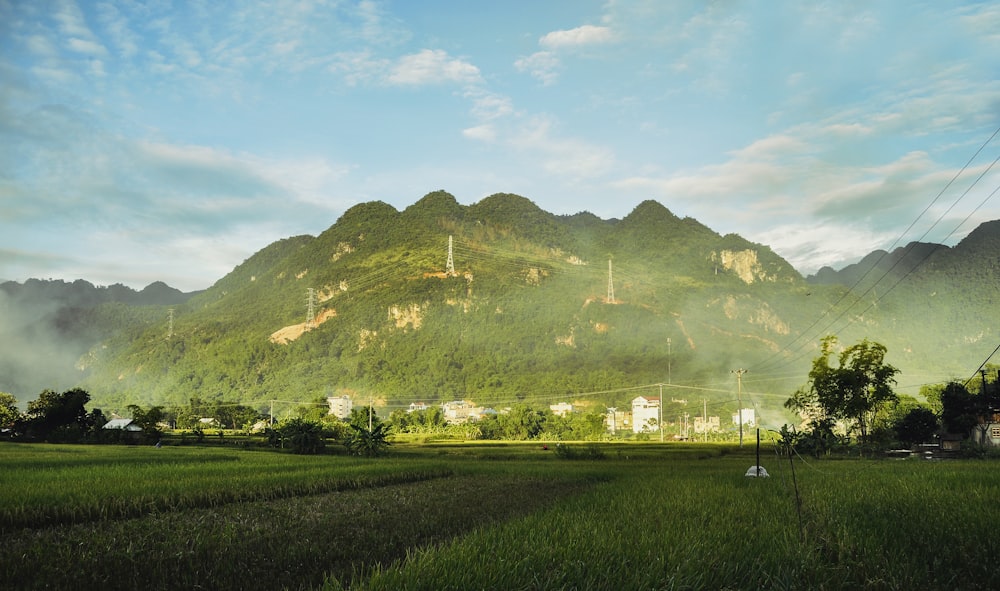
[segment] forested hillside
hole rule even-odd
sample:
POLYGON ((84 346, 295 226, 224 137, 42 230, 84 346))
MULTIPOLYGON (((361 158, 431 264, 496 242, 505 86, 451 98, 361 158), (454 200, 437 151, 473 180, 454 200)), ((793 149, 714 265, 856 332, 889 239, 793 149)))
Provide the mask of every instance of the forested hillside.
MULTIPOLYGON (((978 362, 982 343, 996 338, 975 323, 996 310, 996 226, 975 232, 955 248, 929 248, 931 257, 886 294, 849 288, 858 271, 826 272, 809 282, 769 248, 733 235, 722 236, 693 219, 677 217, 661 204, 647 200, 622 220, 603 220, 589 213, 554 216, 519 195, 497 194, 465 207, 445 192, 434 192, 402 211, 380 202, 357 204, 319 236, 300 236, 278 241, 250 257, 209 289, 174 305, 170 323, 166 305, 148 307, 108 329, 78 362, 79 383, 91 393, 95 405, 114 410, 130 403, 180 405, 193 399, 247 403, 264 410, 274 401, 303 402, 342 393, 389 411, 418 401, 428 403, 465 399, 500 408, 524 402, 541 407, 561 400, 598 409, 625 405, 637 392, 626 388, 665 383, 666 415, 727 413, 737 407, 734 368, 751 368, 743 380, 748 403, 766 412, 781 413, 781 403, 803 382, 820 335, 836 332, 845 344, 866 337, 887 344, 890 362, 907 372, 930 367, 959 374, 978 362), (958 261, 981 269, 993 264, 993 275, 966 275, 958 261)), ((890 284, 871 281, 877 291, 890 284)))

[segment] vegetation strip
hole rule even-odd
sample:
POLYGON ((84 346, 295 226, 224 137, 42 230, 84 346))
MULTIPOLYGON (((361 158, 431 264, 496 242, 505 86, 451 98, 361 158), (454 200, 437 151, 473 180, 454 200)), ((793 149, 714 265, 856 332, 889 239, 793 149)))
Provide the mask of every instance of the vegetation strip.
POLYGON ((10 589, 77 588, 126 589, 295 589, 320 584, 326 576, 349 582, 353 575, 402 558, 415 549, 442 542, 473 529, 530 512, 586 488, 586 482, 529 475, 486 474, 454 477, 374 488, 172 512, 128 520, 28 529, 8 534, 0 552, 0 576, 10 589))
POLYGON ((418 461, 387 461, 374 464, 351 458, 290 456, 285 454, 214 449, 77 447, 53 446, 3 446, 0 455, 0 533, 18 528, 108 520, 195 508, 217 507, 236 502, 274 500, 303 495, 383 486, 451 476, 452 470, 438 462, 418 461))

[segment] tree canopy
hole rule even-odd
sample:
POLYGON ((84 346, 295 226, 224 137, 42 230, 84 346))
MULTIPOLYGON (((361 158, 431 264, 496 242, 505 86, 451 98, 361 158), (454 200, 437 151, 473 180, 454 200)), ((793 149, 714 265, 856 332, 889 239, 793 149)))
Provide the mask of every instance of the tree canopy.
POLYGON ((836 367, 830 363, 836 352, 838 342, 836 337, 831 335, 821 339, 820 356, 814 359, 806 387, 800 388, 784 405, 814 420, 828 418, 851 423, 851 427, 857 430, 862 441, 867 441, 877 414, 889 404, 899 399, 893 389, 899 369, 884 362, 887 350, 885 346, 867 339, 839 351, 836 367))

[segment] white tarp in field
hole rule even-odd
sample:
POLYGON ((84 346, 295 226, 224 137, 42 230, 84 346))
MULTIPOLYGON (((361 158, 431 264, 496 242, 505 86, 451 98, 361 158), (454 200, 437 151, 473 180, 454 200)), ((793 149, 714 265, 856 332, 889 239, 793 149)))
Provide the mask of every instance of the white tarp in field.
POLYGON ((759 477, 764 478, 769 477, 767 470, 762 466, 757 465, 749 467, 745 475, 747 477, 759 477))

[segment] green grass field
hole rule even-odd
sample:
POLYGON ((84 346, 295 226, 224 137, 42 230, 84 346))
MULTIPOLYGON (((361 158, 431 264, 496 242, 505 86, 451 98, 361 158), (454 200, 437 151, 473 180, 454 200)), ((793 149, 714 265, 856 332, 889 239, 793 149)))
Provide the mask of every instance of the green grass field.
POLYGON ((790 460, 767 450, 761 462, 772 475, 764 480, 743 477, 754 461, 752 449, 684 443, 601 444, 602 459, 573 460, 534 444, 395 444, 389 457, 367 460, 332 455, 308 457, 264 451, 187 447, 104 447, 0 444, 0 579, 6 589, 764 589, 1000 589, 1000 572, 994 564, 998 551, 1000 476, 997 463, 984 461, 790 460))

